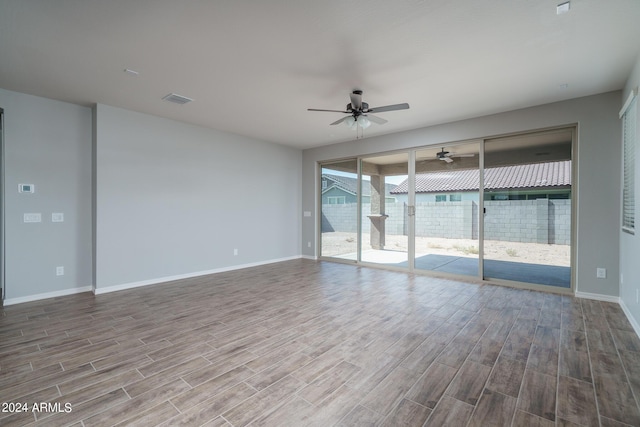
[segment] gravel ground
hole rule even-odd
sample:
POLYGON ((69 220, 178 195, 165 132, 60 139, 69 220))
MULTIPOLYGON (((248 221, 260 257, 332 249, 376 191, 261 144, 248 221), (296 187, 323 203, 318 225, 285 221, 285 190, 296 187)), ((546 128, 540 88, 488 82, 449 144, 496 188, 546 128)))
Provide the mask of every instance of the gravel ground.
MULTIPOLYGON (((570 266, 570 245, 564 245, 527 243, 486 240, 484 252, 485 259, 500 260, 527 263, 563 266, 570 266)), ((416 255, 437 254, 460 256, 478 256, 478 241, 469 239, 455 239, 416 237, 416 255)), ((356 233, 335 232, 322 233, 322 256, 332 256, 356 252, 356 233)), ((403 251, 407 251, 408 236, 387 235, 385 249, 403 251)), ((364 234, 363 239, 363 250, 370 249, 369 243, 369 234, 364 234)))

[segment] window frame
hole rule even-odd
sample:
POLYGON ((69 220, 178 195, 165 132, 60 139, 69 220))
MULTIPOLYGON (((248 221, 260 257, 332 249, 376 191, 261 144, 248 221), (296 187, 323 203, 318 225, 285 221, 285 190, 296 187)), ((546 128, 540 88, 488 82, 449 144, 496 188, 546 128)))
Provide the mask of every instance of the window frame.
POLYGON ((637 100, 638 88, 632 90, 626 102, 620 111, 619 115, 622 122, 622 142, 623 148, 622 168, 621 211, 621 227, 622 231, 630 234, 635 234, 635 161, 637 140, 638 136, 637 121, 637 100))
POLYGON ((327 204, 331 205, 335 205, 346 204, 346 197, 344 196, 327 196, 327 204), (334 203, 330 202, 333 200, 337 201, 334 203))

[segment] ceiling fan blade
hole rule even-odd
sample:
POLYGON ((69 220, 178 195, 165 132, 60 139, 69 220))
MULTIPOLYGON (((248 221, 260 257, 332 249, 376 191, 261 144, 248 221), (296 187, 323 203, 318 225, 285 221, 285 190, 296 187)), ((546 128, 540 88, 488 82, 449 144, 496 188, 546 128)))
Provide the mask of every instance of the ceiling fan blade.
POLYGON ((442 156, 444 157, 440 157, 440 160, 442 160, 446 162, 447 163, 452 163, 453 161, 450 157, 446 156, 442 156))
POLYGON ((469 154, 454 154, 449 157, 453 157, 460 158, 467 157, 473 157, 476 155, 472 153, 467 153, 469 154))
POLYGON ((348 119, 348 118, 352 116, 347 116, 345 117, 344 117, 332 123, 329 124, 332 125, 336 125, 341 123, 348 119))
POLYGON ((310 108, 306 110, 308 111, 312 111, 327 112, 337 112, 345 114, 349 114, 350 113, 349 111, 337 110, 318 109, 316 109, 310 108))
POLYGON ((354 111, 355 110, 360 110, 362 106, 362 91, 354 90, 350 95, 351 105, 354 111))
POLYGON ((388 121, 382 118, 369 114, 366 115, 366 116, 370 121, 381 125, 387 123, 388 121))
POLYGON ((407 103, 403 103, 401 104, 388 105, 386 106, 369 108, 367 112, 372 112, 376 113, 390 111, 409 109, 409 104, 407 103))

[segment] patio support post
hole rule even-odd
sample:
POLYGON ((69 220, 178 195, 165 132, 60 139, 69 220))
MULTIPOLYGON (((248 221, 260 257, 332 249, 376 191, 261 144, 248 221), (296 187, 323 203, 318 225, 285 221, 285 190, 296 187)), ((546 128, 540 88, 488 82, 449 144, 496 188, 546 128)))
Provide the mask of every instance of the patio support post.
POLYGON ((385 177, 382 175, 371 175, 371 193, 370 197, 371 215, 368 216, 371 222, 370 239, 371 249, 380 250, 384 249, 385 241, 385 221, 388 216, 385 213, 385 177))

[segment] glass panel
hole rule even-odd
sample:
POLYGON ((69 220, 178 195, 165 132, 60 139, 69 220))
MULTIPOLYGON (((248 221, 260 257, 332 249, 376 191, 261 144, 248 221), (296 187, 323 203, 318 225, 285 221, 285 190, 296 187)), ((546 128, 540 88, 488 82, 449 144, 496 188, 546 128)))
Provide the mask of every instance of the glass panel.
POLYGON ((485 141, 484 203, 484 277, 568 288, 571 284, 571 179, 571 163, 572 129, 541 133, 485 141))
POLYGON ((357 187, 358 183, 357 176, 357 159, 352 159, 328 164, 323 164, 321 168, 321 241, 320 255, 326 257, 332 257, 355 260, 357 255, 357 187))
POLYGON ((362 178, 362 244, 361 261, 403 267, 408 267, 408 243, 409 223, 407 194, 396 193, 395 190, 400 182, 407 181, 408 165, 408 153, 371 157, 362 160, 361 168, 362 178))
MULTIPOLYGON (((461 275, 479 276, 478 212, 479 208, 479 143, 426 149, 416 152, 415 195, 415 268, 461 275)), ((407 185, 403 184, 401 191, 407 191, 407 185)))

